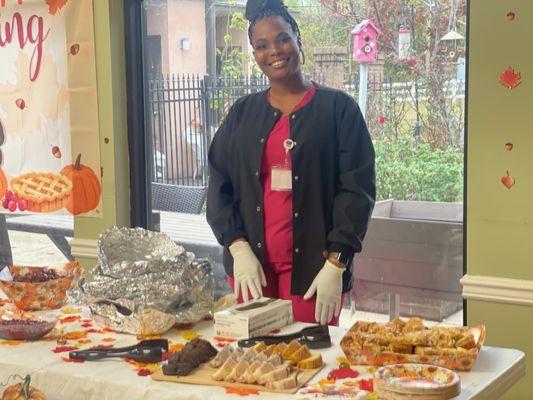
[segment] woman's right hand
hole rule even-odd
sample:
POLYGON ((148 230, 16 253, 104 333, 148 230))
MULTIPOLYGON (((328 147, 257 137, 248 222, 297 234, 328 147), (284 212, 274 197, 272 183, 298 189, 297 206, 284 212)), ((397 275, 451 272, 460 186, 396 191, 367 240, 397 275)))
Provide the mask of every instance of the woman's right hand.
POLYGON ((235 294, 238 298, 239 290, 242 292, 242 298, 245 303, 249 300, 248 292, 255 299, 262 297, 262 287, 267 285, 266 278, 261 264, 253 252, 248 242, 244 240, 236 240, 229 246, 229 250, 233 257, 233 267, 234 289, 235 294))

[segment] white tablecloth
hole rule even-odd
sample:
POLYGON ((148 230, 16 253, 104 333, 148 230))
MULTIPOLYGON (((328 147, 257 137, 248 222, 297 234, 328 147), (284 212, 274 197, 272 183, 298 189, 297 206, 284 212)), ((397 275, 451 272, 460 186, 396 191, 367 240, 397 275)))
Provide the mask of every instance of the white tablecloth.
MULTIPOLYGON (((116 399, 141 400, 202 400, 206 399, 241 398, 236 395, 228 395, 223 387, 188 385, 154 381, 149 377, 138 376, 132 366, 121 360, 103 360, 95 362, 75 363, 65 363, 61 357, 68 357, 68 353, 55 354, 51 350, 58 345, 54 342, 39 341, 15 346, 0 345, 0 381, 5 382, 9 375, 16 374, 23 375, 32 374, 32 384, 44 392, 49 400, 116 399)), ((462 384, 462 394, 456 399, 496 399, 523 376, 525 372, 524 353, 517 350, 488 347, 484 347, 480 353, 472 371, 467 373, 460 373, 462 384)), ((337 358, 343 355, 338 345, 345 332, 342 328, 330 328, 333 344, 332 348, 321 351, 326 367, 314 378, 312 382, 325 378, 330 370, 338 366, 337 358)), ((114 334, 90 334, 88 338, 93 339, 92 346, 104 337, 116 337, 115 347, 132 344, 138 340, 133 336, 114 334)), ((213 331, 211 322, 201 322, 194 329, 207 339, 212 338, 213 331)), ((251 396, 248 398, 275 399, 285 399, 289 396, 262 392, 257 396, 251 396)), ((167 336, 176 341, 181 341, 179 332, 174 330, 167 336)), ((294 395, 294 399, 308 399, 311 395, 294 395)), ((304 325, 295 325, 283 331, 298 330, 304 325)))

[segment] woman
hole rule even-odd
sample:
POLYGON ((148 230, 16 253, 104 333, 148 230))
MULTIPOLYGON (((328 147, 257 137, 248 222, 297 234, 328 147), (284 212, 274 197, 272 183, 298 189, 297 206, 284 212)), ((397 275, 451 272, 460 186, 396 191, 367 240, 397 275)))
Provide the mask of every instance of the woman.
POLYGON ((264 92, 248 95, 236 101, 214 137, 209 152, 210 175, 207 205, 207 219, 217 239, 224 247, 224 266, 236 295, 242 294, 239 301, 265 296, 292 300, 294 318, 298 321, 337 324, 345 293, 351 289, 353 278, 352 261, 354 253, 360 251, 375 199, 374 150, 364 120, 355 101, 344 92, 320 86, 304 79, 300 66, 301 42, 298 25, 281 0, 248 0, 245 14, 250 23, 248 33, 256 63, 269 80, 270 88, 264 92))

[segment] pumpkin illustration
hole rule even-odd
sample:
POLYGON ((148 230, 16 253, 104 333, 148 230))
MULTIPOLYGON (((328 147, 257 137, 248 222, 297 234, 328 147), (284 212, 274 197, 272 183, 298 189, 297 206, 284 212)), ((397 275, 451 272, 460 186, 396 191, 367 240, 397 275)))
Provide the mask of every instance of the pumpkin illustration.
POLYGON ((7 179, 4 173, 0 167, 0 199, 4 197, 6 193, 7 189, 7 179))
POLYGON ((31 378, 29 374, 25 378, 23 383, 19 383, 11 386, 6 389, 3 394, 2 400, 46 400, 45 396, 42 392, 35 388, 30 386, 30 382, 31 378))
POLYGON ((100 183, 96 175, 91 168, 81 164, 81 154, 79 154, 74 164, 65 167, 61 170, 61 174, 67 177, 71 180, 73 185, 72 194, 69 199, 66 206, 67 210, 74 215, 77 215, 88 212, 96 208, 100 201, 101 189, 100 183))

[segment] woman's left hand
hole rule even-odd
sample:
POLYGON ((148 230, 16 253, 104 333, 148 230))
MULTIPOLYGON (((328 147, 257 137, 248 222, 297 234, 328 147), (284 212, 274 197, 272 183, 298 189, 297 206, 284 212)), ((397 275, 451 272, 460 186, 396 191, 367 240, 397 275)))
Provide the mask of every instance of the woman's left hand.
POLYGON ((315 310, 315 320, 322 325, 329 323, 335 315, 336 318, 340 313, 342 292, 342 276, 345 268, 340 268, 327 259, 325 264, 313 281, 310 287, 304 296, 304 300, 309 300, 316 292, 317 296, 315 310))

